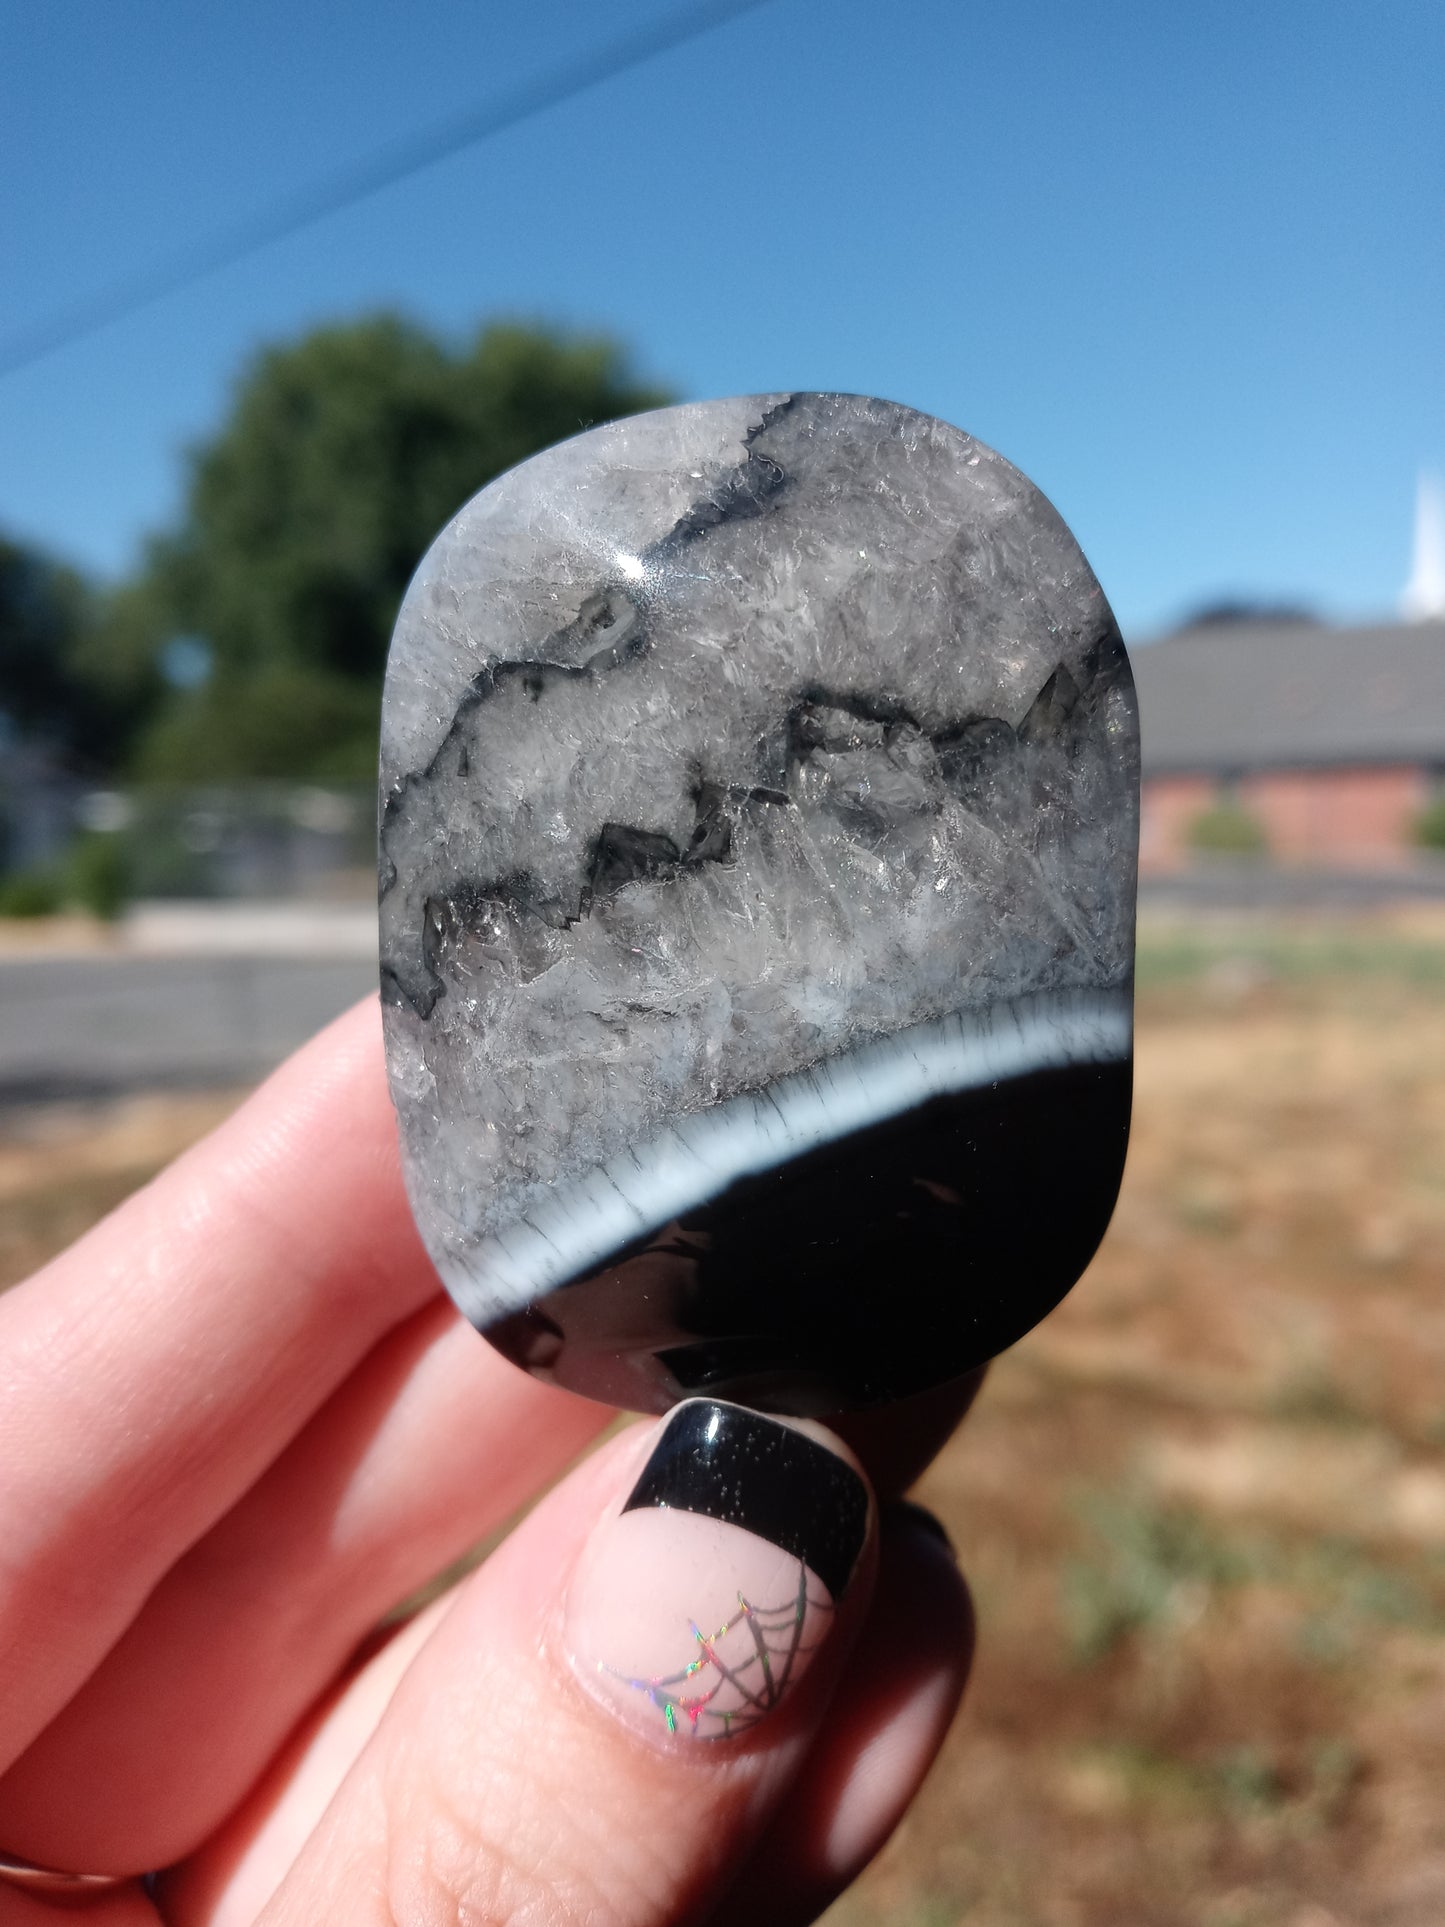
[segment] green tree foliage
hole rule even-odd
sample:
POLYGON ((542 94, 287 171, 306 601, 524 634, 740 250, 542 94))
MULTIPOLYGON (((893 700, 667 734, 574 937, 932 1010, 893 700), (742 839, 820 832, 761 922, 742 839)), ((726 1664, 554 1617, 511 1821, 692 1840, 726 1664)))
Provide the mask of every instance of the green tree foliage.
POLYGON ((1434 799, 1421 813, 1415 826, 1415 837, 1418 844, 1425 849, 1445 853, 1445 794, 1434 799))
POLYGON ((150 782, 229 784, 254 779, 306 778, 316 781, 363 782, 376 774, 380 674, 350 676, 277 661, 241 673, 224 664, 202 689, 175 694, 162 708, 142 740, 136 772, 150 782))
POLYGON ((181 632, 206 639, 214 670, 204 688, 173 694, 142 741, 137 768, 142 775, 185 780, 252 775, 325 777, 363 774, 373 766, 381 675, 396 607, 423 550, 463 501, 493 477, 540 448, 597 423, 659 404, 668 398, 637 380, 616 344, 515 326, 490 326, 459 353, 397 316, 384 315, 317 330, 298 342, 263 350, 243 377, 228 420, 215 438, 193 454, 186 512, 180 528, 151 546, 146 567, 112 609, 105 641, 111 669, 122 681, 152 676, 168 639, 181 632))
POLYGON ((1188 826, 1188 841, 1195 850, 1205 855, 1233 857, 1261 857, 1268 848, 1265 830, 1259 819, 1235 800, 1222 799, 1197 815, 1188 826))
POLYGON ((0 709, 14 731, 43 743, 60 759, 85 770, 101 770, 113 760, 125 725, 89 673, 84 659, 88 635, 94 621, 95 600, 81 576, 35 550, 0 536, 0 709))

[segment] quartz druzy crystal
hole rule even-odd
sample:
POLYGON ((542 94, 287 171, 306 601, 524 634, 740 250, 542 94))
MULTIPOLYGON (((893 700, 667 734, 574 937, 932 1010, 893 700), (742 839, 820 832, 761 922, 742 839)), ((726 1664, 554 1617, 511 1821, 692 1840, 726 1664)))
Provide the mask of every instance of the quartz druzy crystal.
POLYGON ((415 1216, 444 1281, 466 1314, 518 1363, 597 1398, 655 1410, 701 1390, 781 1411, 826 1412, 901 1396, 970 1369, 1024 1333, 1075 1283, 1106 1227, 1123 1165, 1130 1095, 1138 724, 1125 652, 1102 591, 1056 511, 1011 464, 953 427, 891 403, 844 395, 782 394, 676 407, 590 431, 504 474, 460 511, 421 564, 398 619, 386 683, 381 808, 382 974, 389 1068, 415 1216))

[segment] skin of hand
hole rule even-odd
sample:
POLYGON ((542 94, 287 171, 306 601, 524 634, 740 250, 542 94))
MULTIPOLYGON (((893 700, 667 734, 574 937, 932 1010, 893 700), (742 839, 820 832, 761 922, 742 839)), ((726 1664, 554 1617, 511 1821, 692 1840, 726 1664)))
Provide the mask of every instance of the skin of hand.
POLYGON ((442 1295, 406 1208, 374 1002, 343 1017, 281 1068, 233 1117, 42 1272, 0 1299, 0 1551, 0 1854, 68 1871, 158 1875, 77 1903, 42 1899, 0 1882, 0 1927, 43 1925, 74 1905, 92 1927, 250 1927, 250 1923, 567 1923, 627 1927, 700 1920, 788 1923, 813 1920, 866 1864, 907 1809, 946 1733, 966 1679, 973 1631, 967 1591, 935 1522, 897 1499, 972 1399, 972 1381, 828 1432, 701 1400, 623 1430, 580 1458, 615 1415, 527 1378, 476 1337, 442 1295), (388 1615, 544 1492, 478 1569, 401 1625, 388 1615))

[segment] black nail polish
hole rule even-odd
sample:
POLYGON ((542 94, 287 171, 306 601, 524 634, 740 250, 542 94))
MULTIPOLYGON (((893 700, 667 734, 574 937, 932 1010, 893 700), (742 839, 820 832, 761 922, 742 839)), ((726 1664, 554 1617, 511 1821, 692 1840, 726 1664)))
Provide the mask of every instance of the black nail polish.
POLYGON ((698 1400, 683 1404, 668 1423, 623 1510, 660 1507, 701 1514, 752 1532, 801 1560, 819 1576, 835 1599, 841 1595, 853 1572, 867 1529, 868 1493, 860 1477, 843 1459, 801 1432, 746 1409, 716 1401, 698 1400))

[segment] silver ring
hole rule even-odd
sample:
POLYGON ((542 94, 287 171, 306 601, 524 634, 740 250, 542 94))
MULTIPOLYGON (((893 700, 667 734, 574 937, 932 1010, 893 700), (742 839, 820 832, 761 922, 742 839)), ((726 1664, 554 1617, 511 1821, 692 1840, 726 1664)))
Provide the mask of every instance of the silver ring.
POLYGON ((0 1882, 33 1893, 58 1897, 87 1898, 128 1885, 137 1876, 72 1873, 42 1867, 33 1863, 0 1854, 0 1882))

